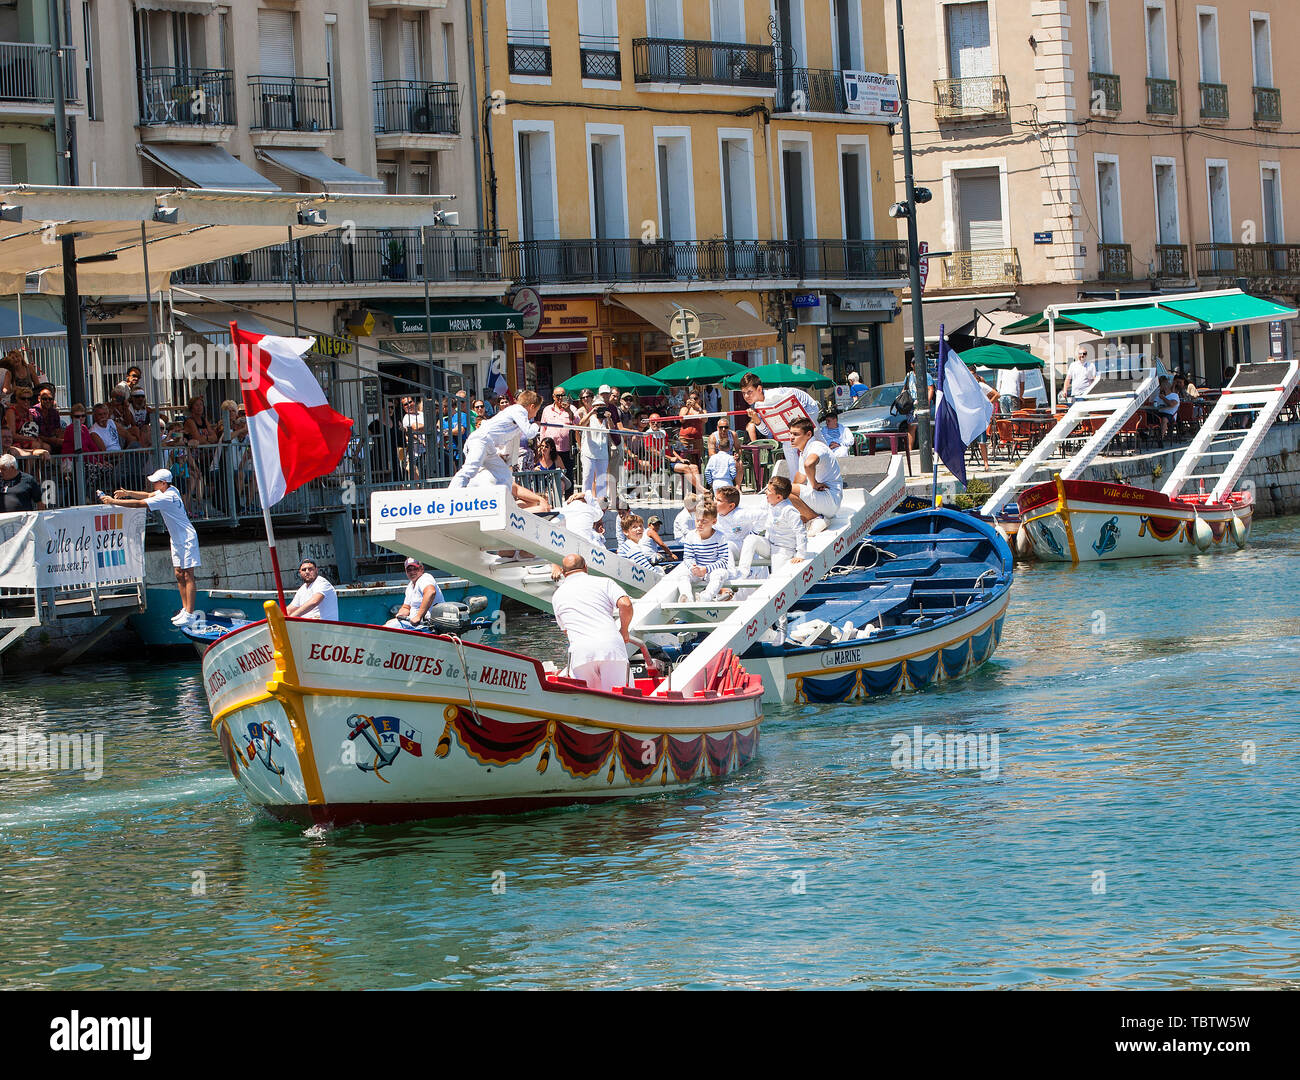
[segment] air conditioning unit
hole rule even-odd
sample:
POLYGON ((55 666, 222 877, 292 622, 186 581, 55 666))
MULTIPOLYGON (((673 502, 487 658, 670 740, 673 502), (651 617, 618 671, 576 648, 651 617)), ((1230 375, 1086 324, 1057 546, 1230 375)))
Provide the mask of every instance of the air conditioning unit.
POLYGON ((800 307, 795 309, 799 325, 822 326, 827 325, 828 313, 828 300, 826 294, 818 294, 818 305, 814 307, 800 307))
POLYGON ((426 106, 421 106, 412 109, 409 117, 411 131, 417 133, 431 133, 434 129, 434 117, 431 109, 426 106))

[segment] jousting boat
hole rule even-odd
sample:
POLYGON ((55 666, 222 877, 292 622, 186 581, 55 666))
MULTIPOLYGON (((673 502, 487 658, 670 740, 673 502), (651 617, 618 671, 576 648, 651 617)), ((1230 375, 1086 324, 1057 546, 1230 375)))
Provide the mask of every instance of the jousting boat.
POLYGON ((445 636, 371 626, 287 618, 269 601, 264 620, 232 630, 207 649, 202 667, 214 728, 233 774, 253 803, 277 818, 304 824, 382 823, 476 812, 511 812, 667 792, 746 767, 757 752, 763 686, 729 652, 721 653, 693 683, 669 689, 648 678, 614 692, 599 692, 526 656, 445 636))
POLYGON ((1179 553, 1205 553, 1244 548, 1248 541, 1255 507, 1253 492, 1234 490, 1270 428, 1300 381, 1300 360, 1240 366, 1160 491, 1114 482, 1067 479, 1059 475, 1051 481, 1029 487, 1018 494, 1021 528, 1039 559, 1074 563, 1179 553), (1213 483, 1212 490, 1183 494, 1183 488, 1192 481, 1213 483))

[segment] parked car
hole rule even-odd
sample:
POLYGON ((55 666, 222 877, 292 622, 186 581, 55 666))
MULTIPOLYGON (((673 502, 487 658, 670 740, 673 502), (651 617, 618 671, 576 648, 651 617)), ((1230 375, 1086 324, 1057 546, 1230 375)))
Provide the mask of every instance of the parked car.
POLYGON ((840 413, 840 424, 856 435, 862 433, 876 433, 894 431, 905 432, 909 421, 908 415, 898 413, 892 409, 895 400, 903 389, 904 383, 900 381, 870 388, 860 396, 855 404, 840 413))

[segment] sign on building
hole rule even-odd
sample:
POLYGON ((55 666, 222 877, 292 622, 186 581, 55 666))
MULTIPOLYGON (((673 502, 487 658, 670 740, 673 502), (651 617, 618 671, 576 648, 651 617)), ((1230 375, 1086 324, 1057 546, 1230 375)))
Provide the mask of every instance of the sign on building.
POLYGON ((862 115, 893 117, 900 115, 900 96, 897 77, 893 75, 859 71, 847 70, 843 72, 847 112, 862 115))

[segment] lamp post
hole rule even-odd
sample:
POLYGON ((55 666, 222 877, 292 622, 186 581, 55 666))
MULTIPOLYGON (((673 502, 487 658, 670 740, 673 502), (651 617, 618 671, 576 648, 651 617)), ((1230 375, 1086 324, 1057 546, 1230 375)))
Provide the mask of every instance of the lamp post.
POLYGON ((903 152, 905 179, 904 201, 891 207, 891 216, 905 216, 907 220, 909 274, 913 331, 913 367, 916 389, 913 417, 916 424, 922 472, 930 470, 933 462, 933 443, 925 348, 925 338, 916 207, 918 201, 928 201, 931 192, 914 187, 910 115, 906 67, 903 0, 896 0, 896 11, 898 42, 900 106, 903 137, 903 152))

